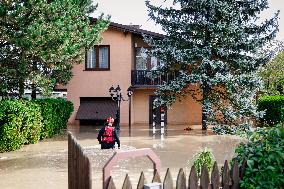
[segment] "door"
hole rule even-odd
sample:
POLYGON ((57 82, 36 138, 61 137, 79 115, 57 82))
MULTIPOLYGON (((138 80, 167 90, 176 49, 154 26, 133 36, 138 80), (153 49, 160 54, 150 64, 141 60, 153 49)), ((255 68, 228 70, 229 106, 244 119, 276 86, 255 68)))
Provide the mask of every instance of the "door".
POLYGON ((152 95, 150 96, 149 97, 149 124, 152 125, 153 123, 153 121, 155 121, 155 125, 160 126, 161 126, 161 121, 164 121, 164 126, 166 126, 167 122, 167 108, 163 106, 160 106, 155 108, 154 105, 154 100, 158 97, 153 95, 152 95))

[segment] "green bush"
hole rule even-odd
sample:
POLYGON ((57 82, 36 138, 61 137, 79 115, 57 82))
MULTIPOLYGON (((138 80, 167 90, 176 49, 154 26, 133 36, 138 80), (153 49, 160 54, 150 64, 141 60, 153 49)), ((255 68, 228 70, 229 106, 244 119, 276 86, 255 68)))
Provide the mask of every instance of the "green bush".
POLYGON ((284 96, 264 96, 259 99, 258 106, 259 111, 266 111, 264 116, 261 120, 261 122, 262 124, 273 125, 280 123, 284 123, 284 96))
POLYGON ((54 135, 58 134, 64 129, 67 127, 67 123, 70 116, 74 109, 73 106, 72 102, 59 98, 56 99, 52 98, 47 98, 45 99, 37 99, 32 102, 36 102, 35 103, 40 105, 41 109, 41 114, 43 118, 43 126, 41 132, 41 139, 54 136, 54 135))
POLYGON ((241 143, 236 149, 236 156, 232 159, 237 161, 241 164, 246 160, 247 167, 245 170, 244 175, 241 182, 241 187, 248 189, 261 189, 259 188, 268 189, 278 189, 283 188, 284 184, 284 126, 282 125, 278 125, 271 128, 263 128, 257 129, 249 139, 248 143, 241 143))
POLYGON ((0 100, 0 152, 9 151, 15 150, 20 148, 24 144, 36 143, 40 139, 53 136, 61 132, 65 127, 66 129, 67 122, 73 110, 73 104, 70 102, 63 99, 39 99, 34 101, 22 100, 0 100))
MULTIPOLYGON (((201 172, 203 165, 206 165, 208 169, 209 173, 211 173, 215 159, 213 154, 209 149, 205 148, 198 152, 193 156, 193 164, 196 170, 198 177, 202 176, 201 175, 201 172)), ((190 164, 189 162, 188 164, 190 164)))
POLYGON ((40 132, 42 126, 41 121, 42 119, 39 106, 29 101, 21 100, 2 100, 0 103, 0 152, 9 151, 15 150, 20 148, 24 144, 35 143, 39 140, 40 132))

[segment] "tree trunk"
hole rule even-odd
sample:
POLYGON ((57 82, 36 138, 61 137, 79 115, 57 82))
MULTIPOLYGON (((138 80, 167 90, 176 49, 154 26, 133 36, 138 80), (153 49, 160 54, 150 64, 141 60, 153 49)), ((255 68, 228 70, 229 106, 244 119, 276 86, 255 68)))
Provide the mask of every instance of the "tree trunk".
POLYGON ((206 85, 205 84, 202 88, 203 94, 202 109, 202 130, 207 130, 208 126, 207 124, 208 118, 208 112, 206 103, 209 99, 208 100, 209 96, 209 92, 210 90, 208 86, 206 85))
POLYGON ((19 99, 23 98, 24 92, 24 82, 22 78, 20 78, 19 81, 19 99))
POLYGON ((35 84, 32 84, 31 87, 31 99, 36 99, 36 88, 35 84))
MULTIPOLYGON (((36 84, 35 86, 34 81, 32 81, 31 88, 31 99, 36 99, 36 84)), ((37 70, 37 63, 34 61, 33 60, 32 66, 32 70, 35 71, 37 70)))
POLYGON ((207 118, 208 118, 205 106, 206 105, 202 104, 202 130, 207 130, 207 118))

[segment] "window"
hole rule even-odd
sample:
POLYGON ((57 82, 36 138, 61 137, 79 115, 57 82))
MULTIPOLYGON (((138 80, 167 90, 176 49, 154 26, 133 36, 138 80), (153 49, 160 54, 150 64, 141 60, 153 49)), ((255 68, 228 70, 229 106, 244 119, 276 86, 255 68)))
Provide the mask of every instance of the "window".
POLYGON ((136 51, 136 61, 135 59, 136 64, 135 69, 138 70, 156 70, 159 65, 161 64, 159 60, 155 57, 151 56, 153 57, 148 56, 145 52, 146 51, 141 49, 143 48, 136 48, 135 53, 136 51))
POLYGON ((147 70, 148 58, 146 53, 144 52, 143 51, 141 48, 136 48, 136 70, 147 70))
POLYGON ((94 47, 89 49, 86 53, 86 70, 106 70, 110 70, 110 46, 108 45, 102 45, 98 46, 94 46, 94 47))

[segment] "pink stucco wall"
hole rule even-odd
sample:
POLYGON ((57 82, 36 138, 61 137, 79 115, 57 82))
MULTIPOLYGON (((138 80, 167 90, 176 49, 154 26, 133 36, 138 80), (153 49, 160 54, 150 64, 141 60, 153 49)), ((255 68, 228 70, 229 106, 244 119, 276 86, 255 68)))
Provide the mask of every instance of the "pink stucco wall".
MULTIPOLYGON (((180 102, 178 101, 173 104, 168 110, 167 112, 168 124, 186 124, 193 125, 200 124, 201 122, 201 105, 194 100, 191 96, 188 96, 180 102)), ((133 110, 134 118, 133 118, 135 123, 141 123, 148 124, 149 118, 149 97, 150 95, 154 95, 154 90, 146 89, 138 89, 134 91, 133 100, 133 110)), ((194 86, 190 86, 191 89, 194 89, 194 86)))
POLYGON ((202 114, 201 110, 201 105, 194 100, 191 96, 189 96, 184 99, 181 102, 177 101, 168 109, 168 123, 171 124, 182 124, 197 125, 201 124, 202 114))
MULTIPOLYGON (((69 119, 69 123, 76 123, 75 120, 76 114, 80 104, 80 97, 110 97, 108 89, 113 85, 117 86, 119 84, 122 90, 123 96, 127 97, 126 92, 127 88, 131 85, 131 78, 132 48, 132 38, 130 33, 126 34, 117 30, 109 29, 103 33, 103 39, 100 45, 110 45, 110 71, 84 71, 85 67, 85 62, 79 65, 75 65, 73 69, 73 77, 67 86, 68 94, 66 98, 74 103, 74 111, 69 119)), ((128 103, 124 101, 121 105, 121 123, 128 123, 128 103)))
POLYGON ((133 118, 135 123, 139 123, 148 124, 149 120, 149 97, 150 95, 154 95, 154 90, 146 89, 138 89, 134 91, 133 100, 133 113, 134 117, 133 118))

